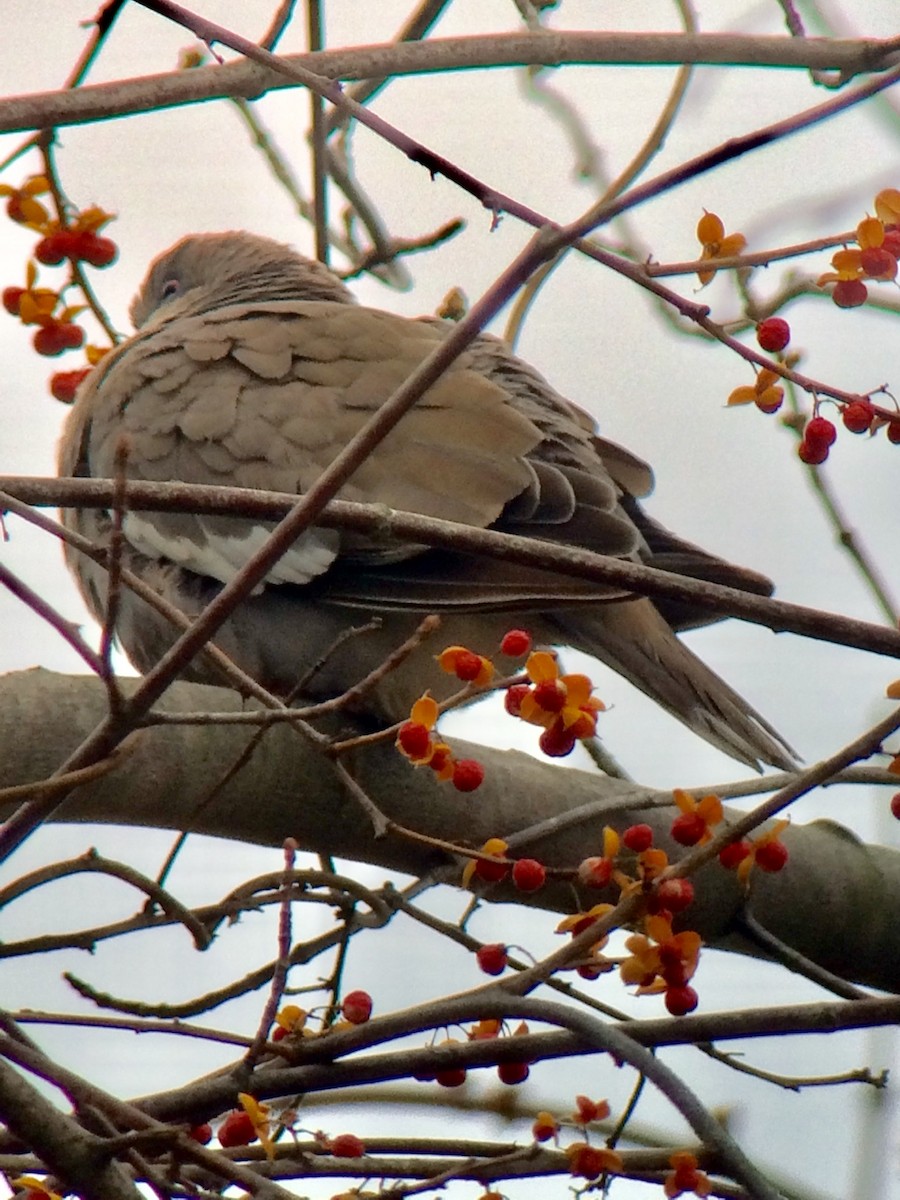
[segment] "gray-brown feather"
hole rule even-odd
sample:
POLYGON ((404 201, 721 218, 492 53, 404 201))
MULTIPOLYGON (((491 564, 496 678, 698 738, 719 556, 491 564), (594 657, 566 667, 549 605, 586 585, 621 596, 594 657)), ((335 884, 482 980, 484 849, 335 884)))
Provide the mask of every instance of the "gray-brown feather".
MULTIPOLYGON (((124 437, 127 476, 305 492, 391 394, 443 339, 448 326, 432 318, 414 320, 359 306, 336 276, 285 247, 247 233, 189 237, 155 262, 131 310, 138 332, 94 369, 72 409, 60 450, 60 473, 110 477, 124 437)), ((310 690, 320 695, 345 689, 411 631, 422 612, 450 613, 446 636, 491 654, 512 609, 529 611, 537 635, 587 649, 625 675, 698 732, 740 759, 790 765, 793 755, 776 733, 679 641, 652 602, 543 571, 315 528, 301 538, 223 630, 218 643, 267 685, 286 692, 347 625, 372 612, 383 615, 382 630, 333 657, 310 690)), ((707 555, 650 521, 636 502, 653 488, 650 468, 628 452, 596 436, 591 420, 497 339, 483 334, 424 395, 341 489, 341 497, 560 542, 764 591, 769 581, 707 555)), ((271 528, 264 523, 192 515, 128 513, 124 527, 129 565, 192 616, 257 548, 271 528)), ((122 644, 141 670, 150 667, 172 640, 172 630, 134 597, 125 597, 118 630, 122 644)), ((430 650, 387 681, 373 701, 383 716, 402 717, 415 694, 440 682, 429 675, 430 650)), ((70 552, 69 559, 93 612, 103 615, 103 573, 70 552)), ((69 511, 65 521, 101 542, 109 532, 107 514, 69 511)), ((701 623, 703 615, 671 611, 673 624, 701 623)))

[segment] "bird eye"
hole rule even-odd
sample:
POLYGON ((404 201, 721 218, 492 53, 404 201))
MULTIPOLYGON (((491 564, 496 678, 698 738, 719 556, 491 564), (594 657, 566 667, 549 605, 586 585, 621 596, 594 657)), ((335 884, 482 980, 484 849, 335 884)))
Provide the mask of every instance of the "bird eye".
POLYGON ((170 299, 178 294, 180 290, 180 282, 176 279, 168 279, 163 285, 160 297, 164 300, 170 299))

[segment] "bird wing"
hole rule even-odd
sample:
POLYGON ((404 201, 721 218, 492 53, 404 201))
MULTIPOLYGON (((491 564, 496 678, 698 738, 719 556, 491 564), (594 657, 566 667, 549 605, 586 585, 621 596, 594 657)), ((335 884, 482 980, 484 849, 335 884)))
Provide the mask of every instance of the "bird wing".
MULTIPOLYGON (((275 301, 231 306, 155 324, 123 344, 98 368, 72 414, 60 470, 100 477, 115 475, 118 448, 125 447, 125 475, 134 479, 238 486, 300 494, 306 491, 368 419, 446 335, 447 326, 336 302, 275 301)), ((586 429, 570 415, 573 405, 550 415, 544 405, 520 397, 504 372, 486 370, 485 344, 496 361, 520 363, 495 339, 483 338, 480 350, 460 356, 380 443, 338 494, 342 497, 485 528, 489 526, 620 555, 634 554, 639 540, 634 525, 619 508, 620 490, 598 461, 586 429), (566 439, 577 441, 579 454, 565 448, 566 439)), ((265 582, 305 584, 337 566, 322 595, 336 603, 378 608, 473 609, 531 606, 547 601, 608 598, 622 593, 543 572, 460 556, 439 561, 418 545, 313 527, 274 567, 265 582)), ((207 515, 130 512, 124 519, 124 534, 136 551, 226 583, 271 533, 272 523, 207 515)))

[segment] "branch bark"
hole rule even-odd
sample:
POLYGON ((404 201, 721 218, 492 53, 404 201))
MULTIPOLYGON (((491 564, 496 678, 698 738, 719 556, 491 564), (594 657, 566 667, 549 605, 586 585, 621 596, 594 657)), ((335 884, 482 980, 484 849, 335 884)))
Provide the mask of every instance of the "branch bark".
MULTIPOLYGON (((422 875, 448 864, 447 856, 392 833, 376 840, 356 803, 343 789, 331 763, 289 727, 273 727, 252 759, 200 813, 195 810, 212 782, 240 753, 253 730, 231 725, 164 725, 134 733, 119 767, 79 788, 54 815, 54 821, 95 822, 193 831, 255 844, 278 846, 293 836, 304 849, 422 875)), ((459 754, 476 756, 486 765, 486 781, 475 795, 466 796, 436 782, 430 772, 414 770, 391 746, 371 746, 354 754, 347 765, 389 820, 435 838, 478 846, 492 836, 515 837, 516 853, 534 855, 549 865, 574 866, 588 854, 602 854, 602 829, 607 822, 620 830, 638 820, 653 825, 658 843, 678 857, 667 833, 675 810, 658 793, 596 774, 560 769, 522 754, 456 744, 459 754)), ((785 831, 791 862, 778 876, 754 870, 747 910, 768 933, 834 974, 889 991, 900 991, 900 928, 892 916, 900 905, 900 852, 863 843, 832 822, 817 822, 785 831)), ((98 680, 35 669, 0 678, 0 787, 45 779, 106 715, 107 690, 98 680)), ((697 896, 689 920, 707 944, 723 949, 763 955, 739 930, 745 898, 733 874, 713 861, 694 878, 697 896)), ((158 705, 167 712, 236 712, 242 701, 232 691, 177 683, 158 705)), ((571 911, 574 893, 569 883, 551 884, 527 899, 502 885, 492 885, 484 895, 491 901, 527 903, 550 910, 571 911)), ((580 898, 587 906, 607 897, 595 892, 580 898)), ((137 681, 121 680, 126 695, 137 681)), ((0 804, 0 818, 11 809, 0 804)))
MULTIPOLYGON (((283 56, 284 62, 335 79, 348 81, 452 71, 535 65, 555 66, 595 64, 675 66, 685 64, 834 70, 842 83, 859 74, 885 71, 900 62, 900 39, 833 39, 710 33, 702 34, 548 31, 448 38, 337 49, 283 56)), ((246 61, 241 61, 76 88, 12 97, 0 101, 0 132, 24 131, 86 123, 227 97, 256 99, 268 91, 298 86, 283 76, 246 61)))

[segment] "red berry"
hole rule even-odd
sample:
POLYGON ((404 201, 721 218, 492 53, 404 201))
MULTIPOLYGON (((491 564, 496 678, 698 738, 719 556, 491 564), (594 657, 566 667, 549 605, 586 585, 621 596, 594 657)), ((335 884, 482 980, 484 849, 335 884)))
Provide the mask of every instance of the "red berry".
POLYGON ((536 684, 533 691, 534 701, 546 712, 556 713, 562 711, 565 705, 567 697, 567 688, 560 680, 552 679, 542 681, 536 684))
POLYGON ((648 824, 636 824, 625 830, 622 836, 622 842, 628 849, 636 853, 640 853, 650 848, 653 842, 653 830, 648 824))
POLYGON ((341 1011, 344 1018, 352 1024, 359 1025, 366 1023, 371 1015, 373 1004, 371 995, 367 991, 359 989, 352 991, 345 996, 341 1005, 341 1011))
POLYGON ((257 1134, 249 1114, 243 1110, 232 1110, 224 1120, 218 1131, 218 1139, 221 1146, 225 1148, 247 1145, 256 1140, 257 1134))
POLYGON ((656 896, 662 907, 673 913, 682 911, 692 903, 694 898, 694 888, 690 880, 683 878, 672 878, 661 881, 657 889, 656 896))
POLYGON ((504 705, 507 712, 511 715, 516 717, 520 716, 522 700, 531 690, 530 686, 526 684, 517 684, 509 687, 506 691, 504 701, 504 705))
POLYGON ((365 1152, 365 1147, 363 1142, 358 1136, 351 1133, 343 1133, 329 1140, 327 1148, 335 1157, 346 1158, 358 1158, 363 1156, 365 1152))
POLYGON ((20 311, 21 296, 25 293, 25 289, 20 287, 11 286, 4 289, 2 293, 2 302, 3 306, 7 312, 14 316, 18 316, 20 311))
POLYGON ((604 1170, 607 1164, 606 1156, 601 1149, 584 1143, 584 1144, 570 1146, 567 1152, 570 1162, 571 1174, 589 1179, 597 1178, 604 1170))
POLYGON ((524 629, 511 629, 503 637, 500 648, 502 654, 508 657, 522 657, 530 651, 532 642, 531 635, 524 629))
POLYGON ((429 729, 424 724, 410 720, 403 723, 398 732, 396 741, 402 751, 411 758, 416 759, 425 757, 431 742, 431 735, 429 729))
POLYGON ((14 194, 8 200, 6 206, 6 211, 10 219, 18 223, 24 223, 28 219, 22 208, 21 197, 14 194))
POLYGON ((829 453, 829 449, 828 445, 822 442, 808 442, 805 438, 800 441, 797 450, 798 455, 803 462, 808 465, 819 465, 827 459, 829 453))
POLYGON ((529 1073, 529 1064, 522 1062, 505 1062, 498 1064, 497 1070, 498 1078, 505 1084, 512 1086, 523 1083, 528 1077, 529 1073))
POLYGON ((778 317, 768 317, 757 326, 756 334, 758 343, 762 349, 768 352, 774 352, 783 350, 791 339, 790 327, 786 321, 778 317))
POLYGON ((788 861, 788 850, 781 841, 774 840, 762 843, 756 850, 755 862, 764 871, 774 873, 781 871, 788 861))
POLYGON ((612 964, 592 963, 583 963, 576 968, 578 975, 582 978, 589 981, 594 981, 601 975, 612 969, 612 964))
POLYGON ((85 336, 84 331, 79 325, 69 322, 60 324, 60 334, 65 348, 77 349, 83 344, 85 336))
POLYGON ((483 765, 476 760, 470 759, 464 759, 456 762, 453 772, 452 781, 455 788, 460 791, 465 793, 474 791, 482 784, 485 774, 483 765))
POLYGON ((66 347, 64 338, 61 334, 62 325, 57 322, 50 322, 37 329, 32 339, 35 350, 40 354, 46 356, 56 356, 62 353, 66 347))
POLYGON ((483 665, 481 657, 473 652, 465 650, 459 650, 453 660, 453 671, 462 682, 473 682, 481 673, 483 665))
POLYGON ((890 805, 892 815, 897 819, 900 820, 900 792, 894 794, 891 800, 890 805))
POLYGON ((538 1113, 537 1117, 532 1127, 532 1134, 536 1142, 544 1142, 549 1140, 557 1134, 559 1130, 559 1124, 553 1116, 543 1111, 538 1113))
POLYGON ((842 414, 842 419, 845 426, 850 432, 860 434, 868 431, 875 417, 874 407, 866 399, 852 402, 844 407, 842 414))
POLYGON ((573 733, 563 725, 561 721, 557 721, 549 728, 544 730, 539 739, 539 746, 543 753, 550 757, 563 757, 571 753, 574 748, 577 739, 573 733))
POLYGON ((79 347, 84 342, 84 331, 80 326, 70 323, 51 320, 46 324, 39 327, 33 338, 33 344, 36 351, 45 356, 56 356, 60 354, 66 349, 79 347))
POLYGON ((71 246, 71 235, 66 231, 61 230, 45 236, 35 245, 34 256, 41 264, 52 266, 59 265, 64 261, 71 246))
POLYGON ((437 774, 442 773, 451 763, 450 749, 446 745, 442 747, 436 747, 428 761, 427 765, 437 774))
POLYGON ((603 888, 610 882, 613 870, 613 864, 611 859, 604 857, 588 857, 581 862, 577 870, 577 878, 579 883, 588 887, 603 888))
POLYGON ((77 390, 81 383, 90 372, 92 368, 82 368, 77 370, 56 372, 51 377, 49 381, 50 391, 54 398, 63 403, 70 404, 74 401, 77 390))
POLYGON ((190 1128, 187 1135, 193 1140, 202 1145, 208 1144, 212 1137, 212 1129, 210 1123, 204 1123, 190 1128))
POLYGON ((896 258, 900 258, 900 227, 896 226, 890 226, 885 228, 885 233, 881 248, 896 258))
POLYGON ((671 835, 675 841, 682 845, 689 846, 696 845, 702 838, 707 828, 705 820, 697 813, 681 813, 673 822, 671 828, 671 835))
POLYGON ((893 444, 900 444, 900 420, 889 421, 886 430, 886 435, 888 440, 893 444))
POLYGON ((803 440, 813 445, 820 443, 827 447, 833 444, 837 435, 835 425, 824 417, 814 416, 807 424, 803 434, 803 440))
POLYGON ((508 964, 507 947, 501 943, 494 943, 481 946, 476 953, 476 957, 479 967, 484 973, 494 976, 502 974, 508 964))
POLYGON ((546 881, 546 869, 539 861, 527 858, 517 860, 512 866, 512 880, 518 890, 527 893, 539 890, 546 881))
POLYGON ((487 859, 477 859, 475 870, 475 875, 487 882, 496 882, 504 879, 510 869, 508 864, 495 862, 487 859))
POLYGON ((882 246, 865 248, 861 251, 860 264, 863 270, 868 277, 879 280, 892 280, 896 275, 898 266, 896 257, 882 246))
POLYGON ((116 244, 110 239, 84 230, 79 236, 73 250, 74 257, 87 262, 94 267, 101 268, 111 264, 117 256, 118 250, 116 244))
POLYGON ((861 280, 855 279, 853 280, 841 280, 836 283, 832 295, 833 302, 838 306, 844 308, 850 308, 859 306, 865 303, 868 293, 866 286, 861 280))
POLYGON ((779 410, 783 403, 784 394, 781 387, 770 386, 761 393, 757 395, 754 402, 759 410, 767 414, 771 414, 779 410))
POLYGON ((720 862, 726 869, 736 869, 739 864, 751 853, 751 846, 746 840, 733 842, 723 847, 718 856, 720 862))
POLYGON ((448 1088, 453 1088, 458 1087, 465 1083, 466 1079, 466 1069, 463 1067, 454 1067, 440 1070, 434 1076, 435 1081, 441 1086, 448 1088))
POLYGON ((695 989, 688 985, 668 987, 665 994, 665 1005, 670 1014, 680 1016, 693 1011, 697 1006, 699 998, 695 989))

